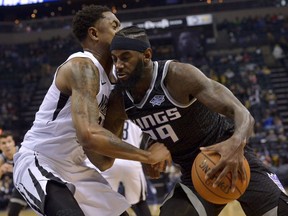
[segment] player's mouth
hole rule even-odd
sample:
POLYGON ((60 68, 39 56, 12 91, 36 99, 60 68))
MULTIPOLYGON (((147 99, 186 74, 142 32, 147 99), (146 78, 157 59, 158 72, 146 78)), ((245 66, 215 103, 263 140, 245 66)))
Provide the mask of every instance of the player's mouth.
POLYGON ((122 80, 126 80, 128 76, 126 73, 117 73, 117 75, 118 79, 122 80))

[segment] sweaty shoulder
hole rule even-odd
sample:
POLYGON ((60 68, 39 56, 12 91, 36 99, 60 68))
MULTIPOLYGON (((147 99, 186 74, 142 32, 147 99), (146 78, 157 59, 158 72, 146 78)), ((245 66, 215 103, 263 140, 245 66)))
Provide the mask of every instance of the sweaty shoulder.
POLYGON ((172 77, 177 79, 178 78, 187 75, 187 72, 191 71, 195 69, 197 69, 192 65, 187 63, 183 63, 176 61, 171 61, 169 65, 167 76, 172 76, 172 77))
POLYGON ((63 93, 67 95, 71 95, 72 91, 72 90, 75 86, 81 84, 85 84, 85 81, 91 81, 96 79, 100 76, 99 75, 98 69, 92 61, 91 59, 82 57, 76 57, 67 61, 59 67, 57 73, 55 82, 58 89, 63 93))
POLYGON ((170 63, 167 74, 165 80, 165 85, 172 97, 179 102, 184 103, 190 102, 192 97, 193 99, 193 92, 198 88, 199 82, 198 84, 199 78, 200 77, 204 76, 203 75, 199 69, 198 69, 194 66, 190 64, 178 62, 172 62, 170 63))

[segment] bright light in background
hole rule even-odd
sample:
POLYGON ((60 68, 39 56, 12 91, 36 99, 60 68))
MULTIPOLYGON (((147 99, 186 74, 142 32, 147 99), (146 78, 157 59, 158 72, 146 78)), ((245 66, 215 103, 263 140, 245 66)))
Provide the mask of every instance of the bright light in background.
POLYGON ((22 5, 31 4, 40 3, 49 2, 58 1, 56 0, 0 0, 0 6, 11 6, 22 5))

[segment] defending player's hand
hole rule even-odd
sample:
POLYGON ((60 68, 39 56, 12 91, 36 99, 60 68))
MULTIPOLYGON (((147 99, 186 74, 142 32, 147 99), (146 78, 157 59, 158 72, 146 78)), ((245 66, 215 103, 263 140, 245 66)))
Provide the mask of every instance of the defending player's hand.
POLYGON ((161 172, 158 170, 154 169, 152 165, 150 164, 142 164, 145 175, 146 175, 153 179, 157 179, 160 178, 161 172))
POLYGON ((246 180, 246 176, 244 173, 243 160, 244 162, 244 151, 243 149, 246 143, 246 141, 242 141, 244 142, 239 144, 240 141, 235 141, 235 139, 231 138, 229 139, 224 141, 208 147, 201 147, 200 150, 205 151, 214 152, 220 154, 221 157, 219 161, 215 166, 215 167, 210 170, 206 173, 206 179, 213 179, 216 174, 217 177, 213 184, 213 187, 216 187, 221 181, 228 173, 231 173, 231 191, 235 191, 235 186, 236 180, 237 180, 239 176, 244 183, 246 180))
POLYGON ((155 165, 158 170, 161 171, 163 170, 164 171, 167 165, 170 166, 171 166, 172 162, 172 159, 169 151, 164 144, 156 142, 147 149, 147 150, 151 152, 151 154, 149 160, 149 164, 151 164, 155 165))

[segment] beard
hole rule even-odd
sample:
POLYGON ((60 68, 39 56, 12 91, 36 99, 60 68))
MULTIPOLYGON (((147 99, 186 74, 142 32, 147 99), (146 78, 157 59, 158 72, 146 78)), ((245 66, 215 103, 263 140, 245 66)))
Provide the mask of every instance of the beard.
POLYGON ((116 88, 124 90, 129 90, 133 88, 140 80, 144 71, 144 62, 141 60, 139 60, 133 72, 127 80, 119 80, 117 84, 116 83, 116 88))

